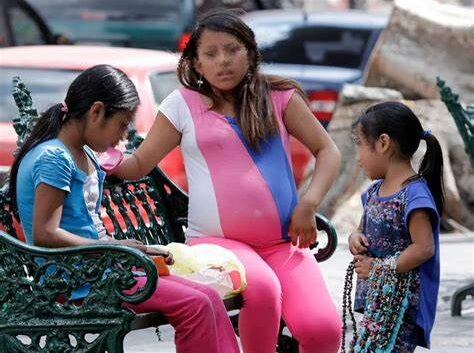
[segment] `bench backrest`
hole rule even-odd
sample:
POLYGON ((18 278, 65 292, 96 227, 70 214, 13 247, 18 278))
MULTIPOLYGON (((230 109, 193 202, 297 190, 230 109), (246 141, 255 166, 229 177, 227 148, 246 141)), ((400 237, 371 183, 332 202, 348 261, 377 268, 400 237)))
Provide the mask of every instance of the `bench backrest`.
POLYGON ((474 105, 467 105, 466 109, 460 104, 458 95, 453 93, 450 87, 447 86, 445 82, 438 77, 437 79, 437 83, 440 90, 441 99, 446 105, 454 120, 465 145, 465 149, 470 158, 472 166, 474 167, 474 105))

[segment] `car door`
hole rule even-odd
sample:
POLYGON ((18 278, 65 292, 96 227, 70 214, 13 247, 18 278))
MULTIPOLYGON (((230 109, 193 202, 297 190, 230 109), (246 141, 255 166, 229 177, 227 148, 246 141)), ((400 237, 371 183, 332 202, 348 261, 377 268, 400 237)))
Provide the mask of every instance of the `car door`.
POLYGON ((44 22, 35 11, 35 10, 24 1, 20 0, 2 0, 3 20, 5 28, 6 28, 7 40, 5 40, 6 46, 30 45, 47 44, 51 43, 52 39, 51 33, 44 22))

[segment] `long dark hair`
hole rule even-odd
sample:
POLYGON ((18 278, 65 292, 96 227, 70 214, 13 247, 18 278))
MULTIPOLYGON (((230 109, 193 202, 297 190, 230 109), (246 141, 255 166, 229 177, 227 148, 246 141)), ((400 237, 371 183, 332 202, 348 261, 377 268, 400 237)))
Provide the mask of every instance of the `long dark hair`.
POLYGON ((236 11, 228 10, 215 10, 208 13, 197 23, 183 52, 178 65, 177 74, 182 85, 188 88, 201 93, 211 98, 213 102, 211 109, 216 108, 218 100, 210 85, 204 78, 201 87, 198 83, 199 75, 194 67, 194 62, 198 55, 197 51, 202 33, 206 30, 231 34, 239 40, 244 45, 248 52, 249 68, 247 74, 235 91, 235 108, 237 112, 237 120, 247 141, 252 148, 258 148, 261 142, 267 137, 278 133, 278 125, 270 96, 270 90, 280 90, 295 89, 305 99, 304 93, 295 81, 274 76, 269 76, 259 73, 259 67, 261 56, 258 50, 253 31, 240 19, 236 11))
POLYGON ((57 137, 62 126, 72 120, 79 120, 83 118, 94 102, 101 101, 105 106, 105 119, 117 112, 135 112, 139 103, 139 99, 137 91, 133 83, 124 72, 109 65, 98 65, 87 69, 77 76, 69 87, 64 103, 55 104, 41 114, 31 133, 17 153, 10 172, 9 191, 12 202, 16 207, 16 190, 18 170, 22 159, 32 148, 43 142, 57 137), (65 112, 64 106, 67 106, 67 112, 65 112))
POLYGON ((421 163, 417 176, 410 178, 407 182, 421 176, 425 179, 434 198, 438 212, 441 216, 444 206, 443 161, 442 150, 437 138, 430 132, 424 130, 419 119, 410 108, 403 104, 398 102, 384 102, 370 107, 354 122, 353 129, 360 125, 360 130, 369 143, 373 146, 381 134, 386 134, 397 143, 400 156, 403 158, 410 159, 418 148, 421 140, 425 140, 426 144, 426 151, 421 163))

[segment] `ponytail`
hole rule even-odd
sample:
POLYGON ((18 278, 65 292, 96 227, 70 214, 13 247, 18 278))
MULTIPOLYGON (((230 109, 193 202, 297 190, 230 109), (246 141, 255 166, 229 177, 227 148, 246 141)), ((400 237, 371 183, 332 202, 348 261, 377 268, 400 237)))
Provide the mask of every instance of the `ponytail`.
POLYGON ((429 188, 435 200, 438 211, 441 217, 444 207, 444 201, 443 168, 443 159, 441 147, 436 137, 430 133, 423 133, 422 139, 424 139, 427 146, 426 151, 420 166, 419 173, 427 182, 429 188))
POLYGON ((62 110, 63 104, 59 103, 52 106, 43 113, 41 115, 33 128, 31 133, 27 138, 17 153, 11 168, 9 182, 9 193, 13 206, 16 207, 16 192, 17 176, 20 164, 23 158, 32 148, 45 141, 56 138, 58 136, 65 114, 62 110))

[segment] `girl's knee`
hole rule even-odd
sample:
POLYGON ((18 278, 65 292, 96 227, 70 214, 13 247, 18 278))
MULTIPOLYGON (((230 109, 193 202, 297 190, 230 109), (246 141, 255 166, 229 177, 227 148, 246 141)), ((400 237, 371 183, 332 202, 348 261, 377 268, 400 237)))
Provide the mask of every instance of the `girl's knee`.
POLYGON ((194 291, 192 296, 186 303, 182 308, 190 315, 208 315, 213 316, 213 306, 211 300, 207 294, 198 291, 194 291))
POLYGON ((222 304, 222 299, 218 291, 213 288, 206 286, 203 285, 201 289, 200 290, 209 300, 214 306, 217 305, 222 304))

